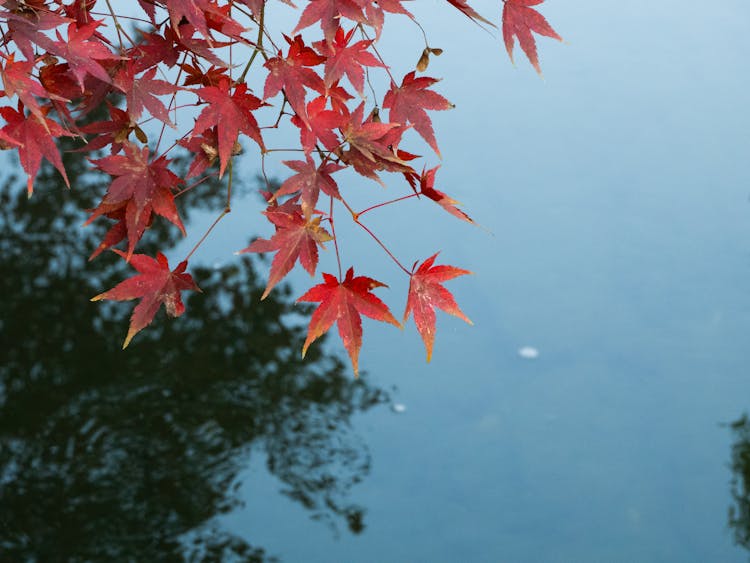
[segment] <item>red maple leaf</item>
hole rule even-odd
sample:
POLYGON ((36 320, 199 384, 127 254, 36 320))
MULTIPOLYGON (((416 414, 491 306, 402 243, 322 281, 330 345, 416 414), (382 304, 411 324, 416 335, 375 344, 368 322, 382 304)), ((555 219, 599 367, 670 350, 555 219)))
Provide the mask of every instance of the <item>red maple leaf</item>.
POLYGON ((324 62, 325 58, 304 44, 301 35, 296 35, 293 40, 286 36, 283 36, 289 44, 289 50, 287 56, 282 58, 280 50, 277 57, 270 58, 264 65, 269 71, 264 88, 264 99, 268 99, 276 95, 283 89, 286 97, 295 113, 307 124, 307 118, 305 108, 305 86, 323 94, 325 90, 323 81, 317 73, 308 67, 316 66, 324 62))
POLYGON ((13 41, 27 60, 34 60, 36 56, 34 45, 37 45, 48 51, 53 45, 53 41, 42 32, 54 29, 59 26, 70 21, 54 11, 50 10, 45 1, 38 0, 32 1, 17 1, 2 1, 3 7, 7 7, 11 11, 0 11, 0 19, 7 23, 8 31, 4 33, 3 44, 13 41))
POLYGON ((419 180, 419 193, 424 195, 437 203, 453 216, 473 224, 474 222, 468 215, 455 206, 460 203, 441 191, 434 189, 435 176, 439 166, 428 170, 423 170, 421 176, 417 177, 416 175, 411 176, 407 175, 407 179, 414 188, 415 186, 412 182, 419 180))
MULTIPOLYGON (((181 262, 174 270, 170 270, 167 258, 159 251, 155 259, 143 254, 135 254, 130 259, 130 264, 140 273, 123 281, 108 291, 93 297, 90 301, 96 301, 104 299, 121 301, 139 298, 141 300, 132 312, 129 329, 123 345, 123 349, 127 347, 134 335, 150 324, 163 303, 168 315, 172 317, 178 317, 184 313, 185 308, 181 296, 181 291, 188 290, 201 291, 194 281, 191 275, 185 272, 187 265, 186 261, 181 262)), ((116 251, 119 255, 124 256, 122 252, 116 251)))
POLYGON ((347 102, 353 98, 353 96, 337 83, 336 83, 327 88, 323 96, 330 101, 332 109, 340 114, 345 115, 349 113, 347 102))
POLYGON ((163 36, 158 33, 149 33, 141 32, 138 43, 126 51, 125 55, 135 63, 138 72, 144 71, 163 62, 169 68, 176 64, 179 56, 180 51, 179 44, 176 49, 175 43, 179 40, 167 25, 163 36))
POLYGON ((28 176, 27 189, 30 197, 33 192, 33 184, 43 157, 53 164, 61 174, 67 186, 71 187, 58 149, 54 141, 55 137, 72 135, 56 122, 45 117, 51 108, 47 106, 40 109, 44 115, 40 121, 35 115, 25 116, 23 104, 19 102, 17 111, 9 107, 0 107, 0 114, 7 123, 2 129, 3 134, 19 145, 18 149, 20 162, 28 176))
POLYGON ((218 85, 198 89, 196 93, 208 103, 199 116, 193 130, 198 134, 215 125, 217 126, 218 146, 218 151, 220 162, 219 176, 222 177, 232 153, 240 132, 244 133, 256 141, 263 151, 265 148, 257 122, 251 112, 264 104, 255 96, 247 92, 247 84, 239 84, 234 88, 234 92, 230 94, 230 84, 228 79, 221 79, 218 85))
POLYGON ((389 120, 394 123, 411 124, 437 154, 440 155, 431 120, 425 110, 446 110, 455 107, 446 98, 427 88, 436 83, 438 79, 427 77, 415 78, 415 70, 405 75, 400 87, 396 87, 395 83, 391 83, 391 87, 384 97, 383 107, 390 109, 389 120))
POLYGON ((52 42, 48 51, 66 60, 81 89, 81 93, 85 90, 84 83, 85 78, 90 75, 104 82, 111 83, 111 79, 108 72, 98 61, 120 59, 118 55, 114 54, 99 40, 89 40, 96 32, 96 28, 101 25, 102 21, 94 21, 78 28, 74 23, 68 26, 67 40, 63 40, 62 36, 56 31, 58 41, 52 42))
POLYGON ((156 20, 155 18, 156 14, 155 5, 153 0, 138 0, 139 5, 144 11, 147 15, 152 24, 156 25, 156 20))
POLYGON ((325 109, 327 99, 322 96, 308 102, 306 112, 307 124, 297 115, 292 116, 291 122, 300 129, 300 138, 301 144, 306 154, 311 154, 318 140, 330 151, 334 150, 340 145, 340 141, 334 130, 344 126, 345 117, 337 111, 325 109))
MULTIPOLYGON (((227 67, 226 63, 219 58, 211 49, 216 49, 228 46, 231 42, 208 41, 194 36, 197 31, 195 27, 188 23, 181 23, 178 34, 169 26, 164 26, 163 39, 156 36, 152 37, 153 44, 150 49, 152 55, 162 57, 168 66, 173 66, 176 62, 180 52, 185 52, 216 66, 227 67)), ((138 45, 132 49, 139 49, 138 45)), ((139 66, 144 69, 149 67, 139 66)))
MULTIPOLYGON (((89 23, 92 19, 91 11, 94 7, 97 0, 79 0, 68 5, 62 5, 63 12, 67 17, 72 19, 79 26, 89 23)), ((104 39, 102 35, 96 34, 100 39, 104 39)))
POLYGON ((78 85, 70 73, 69 65, 64 64, 46 64, 39 70, 39 77, 40 81, 47 93, 45 96, 53 100, 59 99, 60 101, 80 98, 82 94, 78 85))
POLYGON ((301 30, 319 21, 327 42, 332 42, 339 26, 342 18, 346 18, 357 23, 365 23, 366 19, 362 8, 365 3, 361 0, 311 0, 303 12, 297 25, 293 31, 295 34, 301 30))
POLYGON ((143 75, 136 78, 138 71, 133 61, 127 61, 126 65, 117 72, 114 79, 114 85, 125 94, 127 103, 127 111, 133 121, 139 120, 144 108, 148 110, 153 116, 169 126, 174 127, 169 117, 166 107, 156 96, 161 95, 173 94, 178 90, 177 86, 166 81, 154 78, 158 68, 152 68, 143 75))
POLYGON ((184 19, 193 26, 205 36, 209 36, 209 33, 206 20, 206 12, 211 12, 218 13, 218 9, 215 3, 211 0, 172 0, 164 3, 169 13, 172 28, 177 31, 178 37, 181 32, 180 22, 184 19))
POLYGON ((110 211, 103 213, 107 218, 115 220, 115 224, 111 226, 97 247, 88 258, 89 262, 106 250, 115 246, 127 237, 127 228, 126 205, 112 205, 110 211))
POLYGON ((350 41, 356 28, 352 28, 348 33, 341 28, 337 28, 333 41, 322 41, 314 44, 326 57, 324 73, 326 87, 330 87, 337 82, 346 74, 349 80, 359 95, 363 97, 364 83, 364 66, 385 68, 385 65, 367 50, 374 41, 368 40, 361 40, 349 46, 350 41))
POLYGON ((186 76, 183 82, 184 86, 194 85, 211 86, 217 86, 219 82, 222 78, 227 78, 227 68, 223 67, 217 67, 213 65, 208 69, 204 70, 195 65, 184 63, 179 66, 185 72, 186 76))
POLYGON ((81 132, 89 134, 96 134, 96 137, 88 141, 86 145, 78 150, 89 152, 103 148, 111 144, 111 153, 116 154, 122 150, 123 143, 127 141, 131 132, 135 132, 136 137, 142 142, 146 143, 147 139, 146 135, 132 119, 129 113, 114 106, 107 100, 106 101, 110 116, 109 120, 93 122, 85 125, 80 128, 81 132))
POLYGON ((308 155, 306 161, 284 161, 282 163, 298 173, 286 180, 274 194, 273 199, 286 195, 290 195, 300 192, 301 208, 304 216, 309 218, 313 212, 321 190, 326 194, 337 199, 341 199, 336 182, 331 175, 345 167, 329 162, 324 162, 318 166, 308 155))
POLYGON ((495 27, 491 22, 483 17, 472 8, 468 4, 467 0, 447 0, 448 2, 463 13, 468 17, 474 21, 478 23, 479 22, 495 27))
POLYGON ((230 38, 247 44, 254 45, 247 41, 242 35, 247 29, 240 24, 237 20, 232 17, 232 11, 233 7, 231 3, 221 6, 215 6, 215 9, 205 12, 207 27, 211 30, 215 30, 230 38))
POLYGON ((367 23, 375 30, 376 36, 376 40, 380 38, 384 21, 384 12, 396 13, 405 15, 414 20, 414 16, 401 4, 403 0, 378 0, 378 2, 367 2, 365 8, 367 23))
POLYGON ((502 19, 503 21, 502 28, 505 45, 509 56, 513 62, 514 37, 517 37, 521 48, 537 72, 541 74, 536 45, 532 32, 562 41, 562 37, 558 35, 543 16, 530 6, 540 5, 545 0, 502 0, 505 2, 502 19))
POLYGON ((123 143, 124 154, 108 156, 93 162, 98 168, 114 177, 105 196, 86 222, 88 224, 101 215, 109 214, 121 207, 125 208, 125 215, 127 226, 128 246, 126 260, 132 256, 135 246, 150 223, 153 213, 162 216, 177 226, 185 235, 185 230, 175 205, 172 190, 180 183, 180 179, 167 168, 170 161, 163 156, 149 163, 149 149, 145 146, 140 149, 128 142, 123 143))
POLYGON ((330 329, 336 321, 339 334, 352 362, 354 373, 358 376, 358 358, 362 342, 361 314, 378 321, 387 322, 396 326, 401 326, 383 302, 371 292, 378 287, 387 287, 386 285, 371 278, 363 276, 354 277, 353 267, 347 271, 344 281, 340 282, 334 275, 323 273, 324 283, 314 286, 296 301, 301 302, 321 302, 312 315, 302 353, 303 357, 311 343, 330 329))
MULTIPOLYGON (((195 155, 189 167, 185 178, 188 179, 199 175, 204 172, 207 168, 213 165, 218 157, 218 141, 216 132, 217 128, 213 127, 204 131, 200 136, 194 136, 188 139, 183 139, 178 143, 190 151, 195 155)), ((239 154, 241 146, 237 142, 232 154, 239 154)))
POLYGON ((364 113, 364 103, 362 103, 346 121, 341 130, 343 141, 349 144, 349 148, 340 155, 344 163, 352 165, 357 173, 382 183, 376 172, 380 170, 409 173, 414 171, 398 154, 397 146, 403 133, 406 128, 396 123, 385 123, 374 121, 370 118, 362 121, 364 113))
POLYGON ((436 321, 435 308, 439 308, 448 313, 462 319, 468 323, 473 324, 459 308, 452 295, 441 283, 462 275, 470 274, 470 271, 447 265, 433 265, 438 254, 436 253, 421 264, 411 275, 407 303, 403 319, 404 324, 413 312, 414 321, 426 347, 428 363, 431 359, 436 329, 436 321))
POLYGON ((300 207, 293 199, 279 206, 271 205, 264 214, 276 227, 276 232, 270 240, 257 239, 239 253, 258 252, 276 252, 271 267, 267 284, 261 299, 265 299, 273 287, 281 281, 291 270, 298 260, 305 269, 311 276, 315 274, 318 261, 318 246, 322 247, 324 242, 332 240, 331 235, 319 225, 322 217, 318 216, 306 219, 303 215, 300 207))
POLYGON ((32 79, 31 74, 35 66, 32 61, 15 61, 15 53, 11 53, 7 59, 4 67, 0 69, 0 75, 3 81, 4 93, 9 99, 16 94, 19 100, 44 124, 45 117, 36 98, 52 98, 61 101, 68 101, 62 97, 47 91, 43 85, 32 79))

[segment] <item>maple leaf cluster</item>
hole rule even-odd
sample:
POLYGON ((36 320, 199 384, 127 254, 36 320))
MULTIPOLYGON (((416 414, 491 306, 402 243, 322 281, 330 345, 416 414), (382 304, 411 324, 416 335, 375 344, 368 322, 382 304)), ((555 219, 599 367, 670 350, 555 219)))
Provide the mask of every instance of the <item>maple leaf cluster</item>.
MULTIPOLYGON (((57 140, 67 137, 78 141, 93 167, 112 179, 87 221, 108 221, 110 227, 90 258, 111 249, 139 273, 92 299, 141 300, 134 309, 124 346, 152 321, 161 306, 174 318, 184 311, 181 292, 199 289, 187 271, 188 261, 209 233, 205 233, 174 270, 160 251, 154 258, 136 251, 154 221, 168 221, 186 235, 178 202, 184 192, 209 185, 205 180, 216 177, 227 182, 226 208, 213 225, 231 210, 233 161, 246 139, 255 145, 262 161, 278 150, 266 145, 264 131, 287 125, 299 131, 298 157, 281 161, 292 173, 275 191, 264 192, 268 204, 263 216, 275 229, 270 239, 257 239, 241 252, 274 253, 264 297, 298 264, 315 277, 321 248, 333 246, 339 274, 322 273, 323 282, 306 291, 298 301, 317 303, 303 351, 335 324, 357 374, 362 337, 361 316, 400 326, 386 304, 373 292, 386 284, 348 269, 344 275, 333 210, 341 210, 378 243, 410 281, 403 322, 412 316, 431 359, 438 308, 470 323, 443 283, 469 271, 448 265, 435 265, 437 253, 407 269, 362 221, 363 214, 412 198, 435 202, 454 217, 473 223, 453 198, 435 187, 438 166, 415 168, 419 155, 400 146, 410 128, 423 140, 430 154, 441 155, 429 112, 451 109, 453 104, 433 89, 438 79, 420 74, 442 50, 426 45, 415 66, 398 78, 376 48, 388 15, 414 19, 406 0, 300 0, 298 23, 289 33, 274 37, 266 24, 274 3, 266 0, 140 0, 124 3, 88 0, 5 0, 0 1, 0 76, 2 80, 0 148, 17 151, 31 197, 43 158, 56 168, 72 190, 57 140), (384 185, 383 174, 393 174, 405 193, 358 212, 349 204, 341 176, 345 169, 384 185), (176 173, 174 150, 188 151, 190 163, 183 178, 176 173), (388 83, 379 93, 373 85, 375 72, 388 83), (91 116, 103 106, 110 117, 94 121, 91 116), (262 86, 262 93, 251 90, 250 79, 262 86), (164 149, 166 135, 175 135, 175 141, 164 149)), ((533 33, 561 39, 535 8, 544 0, 503 0, 502 31, 511 59, 516 39, 536 70, 541 73, 533 33)), ((493 26, 464 0, 446 1, 480 26, 493 26)))

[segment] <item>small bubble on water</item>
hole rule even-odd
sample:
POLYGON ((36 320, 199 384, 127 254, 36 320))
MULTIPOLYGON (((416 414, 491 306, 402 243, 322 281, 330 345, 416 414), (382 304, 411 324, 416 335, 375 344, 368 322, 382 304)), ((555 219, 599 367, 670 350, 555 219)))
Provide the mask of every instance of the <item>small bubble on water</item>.
POLYGON ((533 347, 529 346, 524 346, 518 350, 518 354, 521 358, 526 359, 534 359, 538 358, 539 354, 539 350, 533 347))

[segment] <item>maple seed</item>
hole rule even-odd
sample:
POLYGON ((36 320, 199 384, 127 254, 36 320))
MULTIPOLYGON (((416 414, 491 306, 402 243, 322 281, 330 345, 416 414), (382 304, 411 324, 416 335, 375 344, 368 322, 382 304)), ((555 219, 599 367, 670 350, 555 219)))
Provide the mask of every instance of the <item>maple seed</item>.
POLYGON ((429 57, 430 51, 427 46, 423 51, 418 61, 416 66, 416 70, 420 72, 424 72, 428 68, 429 64, 429 57))

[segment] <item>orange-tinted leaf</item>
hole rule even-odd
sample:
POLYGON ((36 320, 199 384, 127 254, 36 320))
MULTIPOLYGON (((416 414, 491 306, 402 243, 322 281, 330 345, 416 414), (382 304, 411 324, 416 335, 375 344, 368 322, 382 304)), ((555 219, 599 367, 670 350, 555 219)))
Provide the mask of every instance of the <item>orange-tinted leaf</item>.
POLYGON ((341 130, 343 140, 349 144, 348 150, 342 152, 341 157, 344 163, 352 165, 357 173, 382 183, 376 172, 380 170, 408 173, 414 170, 399 156, 398 145, 406 127, 396 123, 385 123, 373 121, 371 117, 364 120, 364 102, 349 116, 341 130))
POLYGON ((324 283, 314 286, 298 299, 299 302, 319 302, 320 304, 312 315, 307 336, 303 349, 303 357, 311 343, 330 329, 336 321, 339 334, 351 359, 355 375, 358 375, 358 357, 362 342, 361 315, 398 326, 400 325, 383 302, 371 292, 376 287, 388 287, 372 278, 361 276, 354 277, 353 267, 347 271, 344 281, 340 282, 334 275, 323 273, 324 283))
MULTIPOLYGON (((130 326, 122 348, 127 347, 134 335, 151 323, 156 313, 163 304, 169 316, 177 317, 183 314, 185 308, 181 298, 181 291, 188 290, 200 291, 190 274, 185 273, 187 262, 183 261, 174 270, 170 270, 167 259, 160 251, 155 259, 143 254, 136 254, 131 257, 130 263, 139 273, 107 291, 92 298, 91 302, 104 299, 121 301, 139 298, 140 302, 134 309, 131 317, 130 326)), ((124 257, 124 253, 115 251, 124 257)))
POLYGON ((182 85, 188 86, 190 85, 217 86, 221 78, 227 78, 226 67, 217 67, 213 65, 206 70, 202 69, 195 65, 185 63, 180 65, 180 67, 186 75, 182 85))
POLYGON ((502 29, 505 44, 509 57, 513 62, 514 37, 517 37, 520 46, 537 72, 541 74, 536 45, 532 32, 562 41, 562 37, 558 35, 543 16, 530 6, 542 4, 544 0, 504 0, 503 19, 502 29))
POLYGON ((441 265, 435 266, 436 253, 421 264, 411 276, 408 298, 403 320, 405 323, 412 313, 416 326, 424 342, 427 353, 427 362, 431 360, 436 328, 436 321, 435 308, 438 308, 465 321, 469 324, 473 324, 460 309, 452 295, 441 283, 462 275, 470 274, 470 271, 447 265, 441 265))

